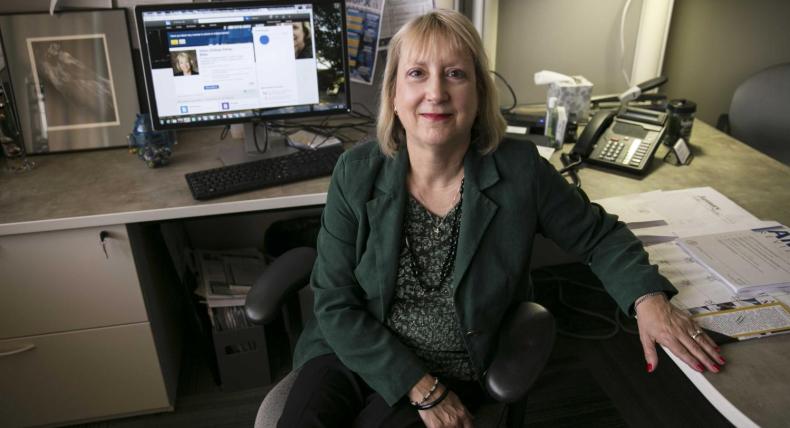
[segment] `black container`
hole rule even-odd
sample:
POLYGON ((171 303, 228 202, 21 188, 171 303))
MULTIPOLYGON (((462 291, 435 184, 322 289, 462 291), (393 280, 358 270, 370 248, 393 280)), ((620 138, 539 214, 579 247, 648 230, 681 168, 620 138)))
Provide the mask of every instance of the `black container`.
POLYGON ((690 135, 692 130, 696 109, 696 103, 692 101, 684 99, 674 99, 669 102, 667 106, 668 120, 667 129, 663 143, 667 145, 674 145, 679 138, 683 138, 686 142, 690 144, 690 135))

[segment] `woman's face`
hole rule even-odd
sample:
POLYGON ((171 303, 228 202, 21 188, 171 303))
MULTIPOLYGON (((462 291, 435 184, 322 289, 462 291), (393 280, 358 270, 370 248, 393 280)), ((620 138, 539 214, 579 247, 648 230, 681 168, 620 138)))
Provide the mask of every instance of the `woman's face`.
POLYGON ((471 137, 471 129, 477 114, 478 102, 474 64, 470 54, 451 50, 446 43, 439 43, 426 50, 423 55, 415 54, 422 51, 422 46, 403 46, 402 55, 398 63, 395 96, 394 102, 397 114, 405 130, 408 144, 435 146, 470 143, 471 137))
POLYGON ((191 65, 189 59, 182 56, 178 58, 178 67, 184 75, 185 74, 191 74, 191 65))
POLYGON ((293 40, 295 53, 298 55, 302 50, 305 46, 305 42, 304 40, 305 34, 302 23, 292 23, 293 31, 293 40))

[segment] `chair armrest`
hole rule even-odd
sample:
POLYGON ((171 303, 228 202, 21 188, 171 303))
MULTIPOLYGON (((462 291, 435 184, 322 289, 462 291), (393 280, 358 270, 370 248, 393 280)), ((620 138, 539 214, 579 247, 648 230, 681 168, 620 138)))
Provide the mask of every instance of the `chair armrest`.
POLYGON ((284 253, 274 260, 256 280, 246 296, 245 305, 245 312, 248 319, 255 324, 266 324, 272 321, 279 315, 281 306, 288 295, 299 290, 308 283, 316 257, 316 250, 308 247, 298 247, 284 253))
POLYGON ((484 384, 490 396, 500 402, 513 403, 522 400, 545 366, 553 348, 556 333, 554 319, 550 312, 535 302, 522 302, 503 321, 497 350, 493 361, 484 375, 484 384))

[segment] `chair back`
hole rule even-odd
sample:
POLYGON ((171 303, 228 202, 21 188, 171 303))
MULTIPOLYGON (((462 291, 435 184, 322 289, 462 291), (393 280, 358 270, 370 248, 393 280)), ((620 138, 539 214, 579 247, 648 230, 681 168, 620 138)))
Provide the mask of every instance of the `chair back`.
POLYGON ((790 166, 790 62, 773 66, 763 70, 751 76, 738 87, 733 96, 729 112, 729 123, 732 135, 741 141, 770 156, 790 166))

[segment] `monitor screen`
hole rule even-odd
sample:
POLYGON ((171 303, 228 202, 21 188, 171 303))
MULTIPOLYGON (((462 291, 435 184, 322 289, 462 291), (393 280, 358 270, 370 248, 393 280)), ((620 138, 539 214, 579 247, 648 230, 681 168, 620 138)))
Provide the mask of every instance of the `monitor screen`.
POLYGON ((227 124, 237 122, 350 112, 350 99, 345 41, 345 13, 343 1, 318 1, 251 1, 239 3, 210 3, 142 6, 135 8, 146 84, 149 110, 155 130, 227 124))

